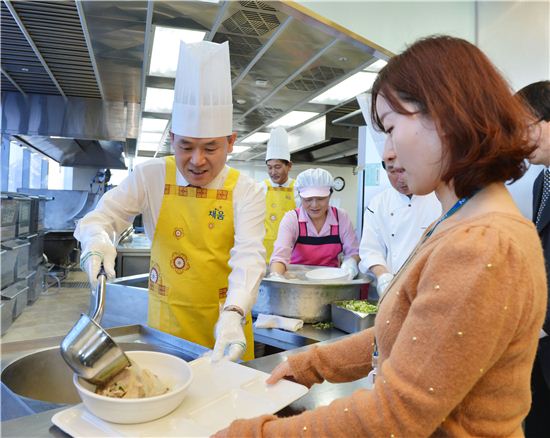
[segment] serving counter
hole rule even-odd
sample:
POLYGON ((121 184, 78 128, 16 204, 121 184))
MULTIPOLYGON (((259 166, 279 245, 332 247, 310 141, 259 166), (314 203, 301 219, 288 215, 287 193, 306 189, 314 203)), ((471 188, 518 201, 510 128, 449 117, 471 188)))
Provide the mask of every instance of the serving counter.
MULTIPOLYGON (((105 310, 102 321, 102 326, 107 328, 116 326, 138 324, 147 325, 148 292, 147 287, 148 274, 141 274, 128 277, 118 278, 106 285, 105 310)), ((304 327, 296 332, 290 332, 278 329, 262 329, 254 328, 255 341, 283 350, 293 349, 323 341, 331 340, 348 334, 335 328, 321 330, 315 328, 313 324, 304 324, 304 327)))
MULTIPOLYGON (((335 399, 349 395, 356 390, 365 387, 367 382, 363 379, 352 383, 338 384, 324 383, 313 387, 308 393, 277 413, 281 416, 288 416, 295 415, 307 410, 326 405, 335 399)), ((2 422, 1 427, 2 437, 68 437, 65 433, 51 423, 51 419, 54 414, 66 408, 67 406, 2 422)), ((136 333, 143 333, 139 336, 139 342, 144 342, 145 338, 149 342, 165 344, 172 348, 177 348, 182 345, 189 357, 195 357, 203 352, 205 348, 186 342, 172 341, 169 335, 161 339, 155 336, 146 334, 148 329, 137 326, 128 326, 108 330, 117 342, 137 340, 136 333)), ((3 345, 3 362, 10 362, 17 358, 39 350, 53 347, 59 345, 61 338, 37 339, 39 340, 9 343, 3 345)), ((307 345, 301 348, 264 357, 242 364, 244 365, 268 373, 289 355, 312 348, 312 345, 307 345)), ((333 339, 324 341, 317 345, 333 342, 333 339)), ((8 401, 2 400, 3 404, 8 401)))

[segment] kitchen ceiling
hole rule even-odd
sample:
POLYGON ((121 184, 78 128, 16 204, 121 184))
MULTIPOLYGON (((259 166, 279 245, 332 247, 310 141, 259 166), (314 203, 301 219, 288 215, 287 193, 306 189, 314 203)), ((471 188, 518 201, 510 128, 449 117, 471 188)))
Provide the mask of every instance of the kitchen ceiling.
MULTIPOLYGON (((86 155, 97 154, 97 148, 109 143, 108 154, 124 152, 125 156, 160 156, 169 154, 170 102, 163 101, 169 109, 145 111, 145 99, 152 89, 169 92, 175 86, 173 77, 149 74, 154 37, 159 27, 204 31, 206 40, 217 42, 229 41, 234 104, 234 129, 238 134, 237 143, 250 148, 231 157, 235 160, 264 160, 266 141, 249 143, 255 133, 269 133, 271 124, 291 112, 299 111, 306 121, 288 123, 293 161, 355 164, 357 151, 357 124, 363 124, 354 96, 317 103, 327 90, 360 72, 378 69, 376 61, 389 59, 391 53, 364 39, 318 17, 294 2, 230 1, 223 2, 203 1, 2 1, 1 8, 1 41, 2 134, 12 135, 66 165, 97 166, 97 159, 86 159, 86 155), (146 148, 145 119, 159 122, 163 134, 146 148), (58 154, 49 153, 53 149, 58 148, 58 154)), ((361 80, 367 86, 368 73, 361 80)))

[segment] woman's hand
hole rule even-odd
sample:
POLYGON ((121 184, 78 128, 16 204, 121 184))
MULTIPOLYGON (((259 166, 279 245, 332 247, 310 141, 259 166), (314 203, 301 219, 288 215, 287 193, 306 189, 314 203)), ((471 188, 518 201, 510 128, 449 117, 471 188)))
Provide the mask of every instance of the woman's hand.
POLYGON ((270 272, 269 276, 270 278, 273 274, 277 274, 283 277, 287 269, 285 264, 281 262, 272 262, 270 266, 270 272))
POLYGON ((280 380, 284 378, 296 382, 296 380, 289 363, 285 359, 285 361, 281 363, 272 370, 270 377, 266 381, 267 384, 272 385, 276 383, 280 380))

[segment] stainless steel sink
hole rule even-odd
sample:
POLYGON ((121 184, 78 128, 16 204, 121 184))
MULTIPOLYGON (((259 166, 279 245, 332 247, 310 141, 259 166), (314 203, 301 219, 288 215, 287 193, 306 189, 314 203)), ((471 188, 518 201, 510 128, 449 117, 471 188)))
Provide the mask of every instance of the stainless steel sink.
MULTIPOLYGON (((53 348, 32 353, 17 360, 6 367, 1 374, 1 381, 12 391, 19 396, 29 399, 62 405, 79 403, 80 399, 72 381, 73 372, 64 361, 59 351, 59 347, 53 348)), ((187 355, 175 349, 140 343, 123 343, 118 345, 125 351, 143 350, 169 353, 189 360, 187 355)))
MULTIPOLYGON (((64 361, 59 350, 60 339, 51 338, 54 346, 33 351, 22 356, 17 354, 17 344, 25 344, 25 348, 30 345, 24 341, 19 343, 3 344, 3 351, 16 357, 8 365, 5 354, 3 358, 3 367, 0 378, 3 386, 2 395, 2 420, 6 418, 4 410, 9 404, 16 405, 24 404, 28 414, 40 412, 80 402, 78 394, 72 383, 73 372, 64 361)), ((142 350, 163 352, 177 356, 187 361, 191 361, 205 353, 208 349, 150 328, 137 325, 109 329, 108 331, 122 349, 126 351, 142 350)))

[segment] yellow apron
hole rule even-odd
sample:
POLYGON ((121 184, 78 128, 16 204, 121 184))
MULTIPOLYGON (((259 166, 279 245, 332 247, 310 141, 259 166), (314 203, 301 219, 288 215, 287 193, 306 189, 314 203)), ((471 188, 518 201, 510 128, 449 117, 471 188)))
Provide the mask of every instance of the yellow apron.
MULTIPOLYGON (((215 343, 214 328, 227 295, 230 251, 234 244, 233 191, 240 173, 230 168, 222 190, 176 186, 176 159, 172 156, 166 158, 166 177, 164 194, 152 244, 149 283, 148 325, 152 327, 212 349, 215 343)), ((244 330, 248 347, 242 359, 249 360, 254 358, 254 347, 251 315, 247 314, 244 330)))
POLYGON ((294 193, 294 180, 291 181, 289 187, 273 187, 270 180, 266 178, 265 183, 267 187, 266 200, 266 211, 265 226, 266 232, 264 240, 264 245, 266 249, 266 261, 269 263, 274 247, 274 243, 277 238, 279 226, 281 220, 285 213, 296 208, 294 193))

